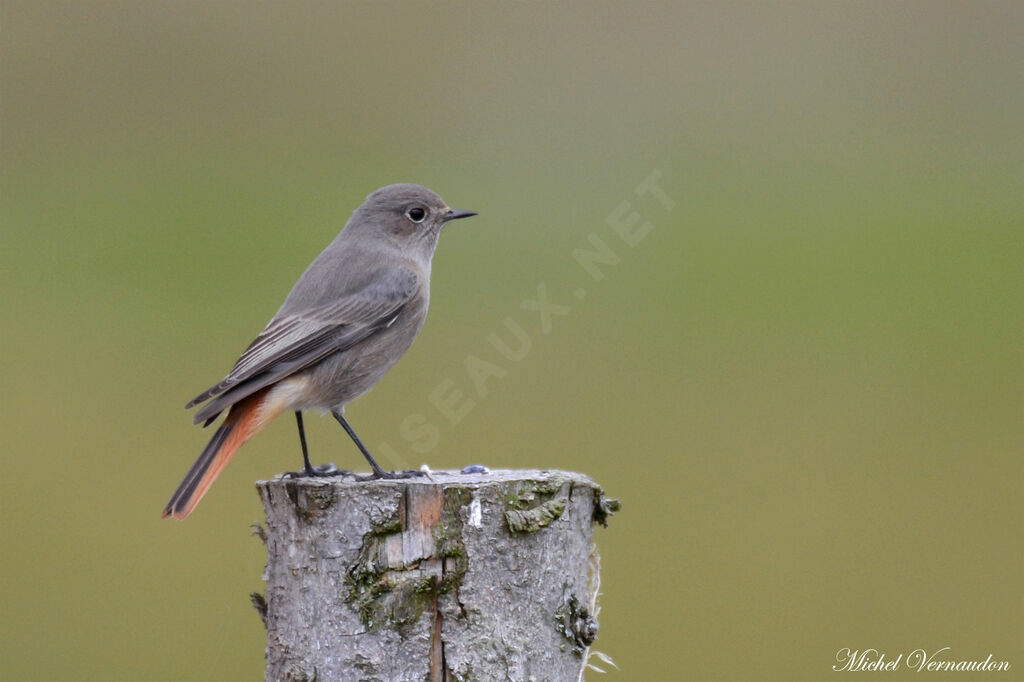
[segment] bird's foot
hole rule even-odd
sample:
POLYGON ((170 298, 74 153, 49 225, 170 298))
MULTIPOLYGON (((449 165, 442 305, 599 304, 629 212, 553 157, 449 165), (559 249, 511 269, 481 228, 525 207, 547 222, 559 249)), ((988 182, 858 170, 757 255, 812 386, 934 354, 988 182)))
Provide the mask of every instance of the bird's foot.
POLYGON ((395 480, 408 479, 420 477, 429 477, 427 472, 422 470, 410 469, 409 470, 393 471, 386 471, 382 470, 363 476, 357 476, 356 479, 360 481, 381 480, 395 480))
POLYGON ((350 470, 340 469, 333 463, 326 463, 321 465, 305 468, 300 471, 285 472, 284 478, 306 478, 304 477, 317 478, 334 477, 350 475, 353 473, 350 470))
POLYGON ((422 477, 429 477, 428 473, 422 470, 381 471, 367 474, 358 474, 348 469, 338 469, 332 462, 298 471, 285 472, 282 476, 287 479, 341 477, 350 478, 358 482, 364 482, 376 480, 398 480, 422 477))

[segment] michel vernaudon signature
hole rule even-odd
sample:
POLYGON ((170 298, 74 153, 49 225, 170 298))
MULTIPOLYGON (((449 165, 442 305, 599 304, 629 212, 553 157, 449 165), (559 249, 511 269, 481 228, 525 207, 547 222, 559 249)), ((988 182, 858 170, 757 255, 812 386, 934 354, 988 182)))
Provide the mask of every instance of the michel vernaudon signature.
POLYGON ((889 658, 886 653, 873 648, 861 650, 853 650, 844 647, 836 652, 837 664, 832 666, 833 671, 892 671, 907 669, 919 672, 928 671, 1008 671, 1011 666, 1009 662, 994 660, 991 653, 983 660, 953 660, 949 655, 950 647, 944 647, 931 653, 919 648, 909 652, 901 652, 894 658, 889 658))

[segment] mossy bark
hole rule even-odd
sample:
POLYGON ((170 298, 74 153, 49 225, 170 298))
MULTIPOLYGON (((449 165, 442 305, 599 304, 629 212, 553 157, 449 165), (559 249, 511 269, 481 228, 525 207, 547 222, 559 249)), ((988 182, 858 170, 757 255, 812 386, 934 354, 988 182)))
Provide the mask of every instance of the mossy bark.
POLYGON ((268 636, 266 680, 294 682, 372 681, 577 680, 584 661, 581 653, 596 634, 597 622, 578 606, 592 601, 589 594, 597 564, 593 559, 592 525, 606 516, 601 489, 585 475, 557 471, 497 471, 486 473, 432 472, 432 478, 359 482, 348 479, 276 479, 257 483, 267 516, 266 617, 268 636))

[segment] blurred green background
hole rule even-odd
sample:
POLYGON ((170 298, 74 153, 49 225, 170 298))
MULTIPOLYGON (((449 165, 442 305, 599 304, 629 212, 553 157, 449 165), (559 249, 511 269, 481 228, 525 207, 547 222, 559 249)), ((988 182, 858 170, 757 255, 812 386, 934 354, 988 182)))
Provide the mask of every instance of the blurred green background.
MULTIPOLYGON (((221 377, 279 304, 299 274, 372 189, 394 181, 419 181, 481 216, 447 230, 435 259, 431 316, 416 346, 373 392, 348 408, 353 424, 388 464, 562 468, 586 471, 624 502, 624 511, 596 534, 604 565, 600 648, 620 664, 605 680, 821 680, 841 647, 900 652, 950 646, 953 659, 994 657, 1024 668, 1022 467, 1024 371, 1024 101, 1021 3, 492 4, 84 3, 4 2, 0 9, 0 274, 3 314, 0 678, 7 680, 262 680, 264 631, 246 596, 260 587, 264 550, 247 526, 263 516, 252 482, 301 464, 292 420, 282 418, 243 450, 187 523, 161 521, 159 511, 210 433, 192 427, 183 402, 221 377), (528 331, 533 347, 520 363, 501 359, 486 340, 508 316, 528 331), (458 426, 446 421, 426 397, 446 379, 476 402, 458 426), (595 234, 621 259, 596 282, 571 257, 595 234), (624 201, 653 226, 642 241, 628 247, 606 223, 624 201), (437 448, 421 454, 400 437, 399 423, 419 413, 441 431, 437 448), (479 397, 463 368, 469 354, 494 362, 507 372, 479 397), (552 301, 571 307, 544 334, 538 314, 521 308, 542 283, 552 301), (673 208, 633 191, 654 170, 673 208)), ((307 420, 314 458, 356 467, 360 457, 332 420, 307 420)))

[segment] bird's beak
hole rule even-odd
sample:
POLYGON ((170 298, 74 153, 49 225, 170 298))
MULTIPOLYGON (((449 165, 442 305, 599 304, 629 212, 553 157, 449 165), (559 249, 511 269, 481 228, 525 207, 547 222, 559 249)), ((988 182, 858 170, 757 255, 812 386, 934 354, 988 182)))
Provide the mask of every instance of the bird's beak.
POLYGON ((443 216, 443 222, 447 222, 452 220, 466 218, 478 215, 478 213, 474 211, 462 210, 457 210, 451 209, 443 216))

